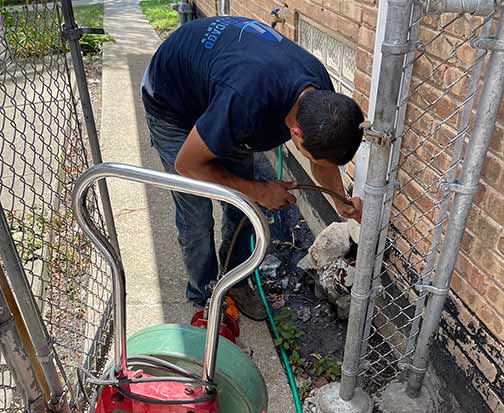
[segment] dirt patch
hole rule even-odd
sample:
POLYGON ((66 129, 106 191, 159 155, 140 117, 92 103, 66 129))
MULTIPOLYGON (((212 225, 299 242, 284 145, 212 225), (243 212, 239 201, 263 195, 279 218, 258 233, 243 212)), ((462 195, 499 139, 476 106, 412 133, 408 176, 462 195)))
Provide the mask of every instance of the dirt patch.
MULTIPOLYGON (((291 315, 290 319, 298 331, 302 333, 297 339, 299 356, 307 363, 301 368, 295 366, 296 375, 299 383, 311 383, 308 388, 300 389, 302 397, 307 396, 310 388, 321 386, 334 379, 333 373, 322 372, 323 367, 317 368, 321 364, 319 359, 342 361, 346 332, 346 320, 340 320, 335 307, 316 296, 314 281, 308 274, 297 268, 297 264, 307 253, 314 240, 314 236, 295 205, 274 213, 267 213, 270 222, 271 238, 271 247, 269 252, 281 261, 280 266, 274 272, 268 271, 261 274, 263 285, 274 314, 276 318, 288 309, 291 315)), ((263 155, 257 155, 256 160, 256 178, 263 180, 272 180, 277 176, 266 159, 263 155)), ((335 376, 339 376, 339 367, 335 376)))

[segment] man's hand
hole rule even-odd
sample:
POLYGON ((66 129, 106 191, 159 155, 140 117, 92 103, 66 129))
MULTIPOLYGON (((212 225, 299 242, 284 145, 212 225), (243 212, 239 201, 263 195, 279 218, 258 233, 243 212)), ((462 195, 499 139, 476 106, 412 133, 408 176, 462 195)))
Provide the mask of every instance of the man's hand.
POLYGON ((294 182, 280 181, 271 181, 269 182, 256 182, 256 187, 252 196, 255 201, 264 207, 270 210, 276 210, 296 202, 296 198, 287 190, 294 188, 295 184, 294 182))
POLYGON ((362 199, 358 197, 348 199, 352 202, 353 206, 345 205, 339 207, 338 210, 343 217, 350 219, 354 219, 361 224, 362 212, 362 199))

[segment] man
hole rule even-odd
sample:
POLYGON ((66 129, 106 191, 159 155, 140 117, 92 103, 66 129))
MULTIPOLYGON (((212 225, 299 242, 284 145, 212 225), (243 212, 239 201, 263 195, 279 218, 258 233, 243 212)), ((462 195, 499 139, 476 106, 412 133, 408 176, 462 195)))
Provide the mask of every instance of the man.
MULTIPOLYGON (((152 145, 158 150, 166 171, 231 187, 245 194, 264 207, 275 210, 296 202, 296 198, 289 191, 295 184, 282 181, 264 182, 254 181, 252 152, 269 150, 291 139, 304 156, 310 160, 313 174, 321 185, 343 194, 344 190, 338 166, 343 165, 352 159, 362 139, 362 132, 359 127, 363 119, 362 111, 352 99, 334 92, 331 80, 323 65, 309 53, 265 24, 242 17, 218 17, 197 20, 182 26, 161 45, 149 64, 142 83, 142 93, 152 145)), ((179 193, 173 193, 176 209, 176 220, 183 257, 189 278, 186 293, 189 300, 197 307, 203 306, 209 295, 208 284, 217 277, 218 265, 215 248, 211 200, 179 193)), ((259 295, 245 284, 229 291, 240 311, 251 319, 262 320, 266 317, 259 295)), ((242 216, 236 208, 223 204, 222 244, 218 254, 222 266, 233 234, 242 216)), ((250 255, 249 242, 250 230, 240 232, 229 267, 236 266, 250 255)), ((353 208, 333 200, 341 216, 360 219, 361 209, 360 199, 352 198, 353 208)))

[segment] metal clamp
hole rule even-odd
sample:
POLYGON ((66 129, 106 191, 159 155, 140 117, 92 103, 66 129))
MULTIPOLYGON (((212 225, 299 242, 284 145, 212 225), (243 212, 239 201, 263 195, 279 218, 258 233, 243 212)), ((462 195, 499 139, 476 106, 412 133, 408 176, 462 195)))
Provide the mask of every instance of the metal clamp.
POLYGON ((355 291, 352 289, 350 294, 352 298, 360 301, 364 301, 368 299, 369 299, 370 295, 370 291, 369 291, 364 294, 359 293, 355 291))
POLYGON ((419 374, 423 374, 427 372, 427 368, 420 368, 416 367, 410 363, 403 362, 399 362, 398 365, 399 368, 403 370, 409 370, 419 374))
POLYGON ((471 42, 471 47, 477 49, 490 50, 496 52, 500 52, 504 51, 504 40, 500 40, 496 38, 491 37, 487 38, 474 38, 471 42))
POLYGON ((379 187, 371 185, 370 185, 366 183, 364 187, 364 193, 367 195, 371 195, 380 196, 388 192, 389 192, 393 191, 399 187, 400 187, 400 183, 397 181, 392 181, 394 182, 389 182, 384 186, 379 187))
POLYGON ((85 34, 95 34, 104 35, 105 32, 103 28, 90 28, 78 27, 68 28, 64 25, 62 25, 61 30, 61 35, 64 40, 76 40, 81 38, 85 34))
POLYGON ((361 366, 359 366, 358 369, 354 370, 351 370, 345 369, 343 366, 341 370, 342 374, 348 377, 355 377, 359 374, 361 370, 361 366))
POLYGON ((462 195, 471 195, 475 194, 478 190, 479 189, 479 185, 469 186, 465 186, 457 182, 443 182, 439 184, 439 189, 444 192, 453 192, 458 193, 462 195))
POLYGON ((370 121, 365 121, 359 125, 359 128, 363 130, 364 140, 367 142, 381 146, 392 142, 392 137, 390 133, 378 131, 374 130, 370 121))
POLYGON ((418 285, 417 287, 420 291, 429 293, 433 295, 444 296, 446 296, 450 290, 450 288, 441 288, 430 285, 418 285))
POLYGON ((391 43, 383 43, 381 49, 382 55, 403 55, 413 50, 410 42, 406 42, 404 43, 395 44, 391 43))

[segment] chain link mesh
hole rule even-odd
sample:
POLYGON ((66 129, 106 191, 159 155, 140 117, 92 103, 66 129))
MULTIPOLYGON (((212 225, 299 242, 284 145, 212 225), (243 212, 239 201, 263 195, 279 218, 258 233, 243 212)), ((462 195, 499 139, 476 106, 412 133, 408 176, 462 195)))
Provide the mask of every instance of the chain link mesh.
POLYGON ((380 242, 376 252, 370 303, 361 352, 361 377, 367 390, 375 394, 387 383, 400 377, 409 365, 419 330, 427 292, 421 287, 429 284, 434 273, 451 199, 451 192, 442 190, 442 183, 454 181, 461 162, 464 142, 469 137, 474 104, 478 97, 480 71, 486 55, 486 51, 479 51, 471 46, 472 41, 481 35, 488 34, 495 13, 483 18, 463 14, 422 17, 419 6, 414 5, 410 27, 410 43, 412 50, 404 60, 402 93, 397 108, 397 122, 389 171, 389 181, 394 189, 385 195, 380 242))
MULTIPOLYGON (((86 149, 79 120, 67 54, 69 47, 59 34, 62 18, 61 4, 42 2, 23 7, 1 9, 0 20, 0 200, 6 214, 13 238, 54 346, 69 378, 68 387, 77 384, 76 367, 85 365, 90 371, 99 372, 106 357, 111 332, 110 319, 111 278, 106 263, 85 237, 74 219, 71 207, 71 196, 74 183, 81 173, 89 167, 88 153, 86 149)), ((13 383, 6 366, 2 363, 0 381, 0 411, 13 411, 12 401, 13 383)), ((93 192, 88 201, 96 224, 104 232, 103 219, 98 207, 97 195, 93 192)))

